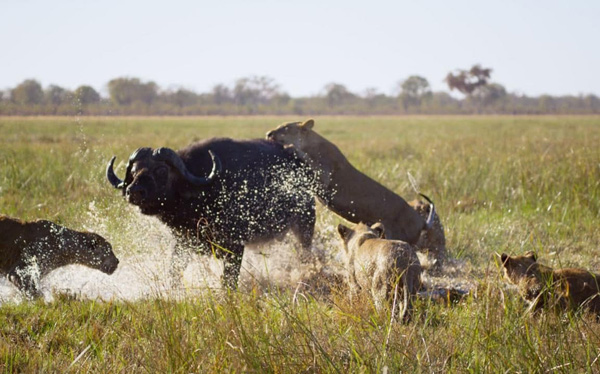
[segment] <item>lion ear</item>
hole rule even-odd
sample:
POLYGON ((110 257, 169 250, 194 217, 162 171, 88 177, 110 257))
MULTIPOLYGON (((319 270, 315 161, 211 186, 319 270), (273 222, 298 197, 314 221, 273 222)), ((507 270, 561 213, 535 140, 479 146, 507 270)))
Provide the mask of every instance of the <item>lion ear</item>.
POLYGON ((525 253, 525 257, 529 257, 530 258, 534 261, 537 261, 537 257, 535 253, 536 252, 530 251, 529 251, 525 253))
POLYGON ((302 123, 301 127, 304 129, 309 130, 313 128, 314 124, 314 120, 313 119, 309 119, 302 123))
POLYGON ((502 253, 500 257, 503 265, 505 265, 506 264, 509 257, 506 253, 502 253))
POLYGON ((353 230, 346 226, 342 224, 339 224, 337 228, 338 232, 340 236, 344 242, 348 242, 349 239, 353 231, 353 230))
POLYGON ((376 233, 379 238, 385 238, 385 229, 384 225, 380 222, 377 222, 371 226, 371 229, 376 233))

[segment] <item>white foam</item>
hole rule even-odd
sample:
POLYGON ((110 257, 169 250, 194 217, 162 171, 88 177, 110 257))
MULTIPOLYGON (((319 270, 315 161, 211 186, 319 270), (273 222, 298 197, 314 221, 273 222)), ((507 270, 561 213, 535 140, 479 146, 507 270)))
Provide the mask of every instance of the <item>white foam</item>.
MULTIPOLYGON (((183 274, 183 285, 181 289, 172 289, 170 285, 169 270, 171 265, 171 253, 176 241, 169 229, 156 218, 145 216, 134 210, 127 208, 123 219, 130 223, 116 232, 109 232, 109 225, 102 217, 106 216, 91 202, 86 220, 86 229, 101 234, 113 243, 113 249, 120 262, 117 270, 111 275, 79 265, 69 265, 55 270, 41 280, 40 285, 44 298, 52 302, 54 293, 66 293, 75 297, 89 299, 134 301, 143 298, 168 297, 183 297, 196 294, 208 288, 221 288, 222 261, 209 256, 195 255, 183 274)), ((266 284, 295 287, 308 273, 315 271, 315 261, 308 264, 300 262, 296 248, 300 248, 298 241, 289 233, 283 240, 259 245, 247 245, 243 260, 239 285, 242 290, 258 285, 266 284)), ((338 240, 333 235, 332 225, 324 224, 320 219, 317 225, 312 250, 321 260, 319 267, 332 266, 340 262, 337 252, 338 240)), ((4 302, 20 302, 23 298, 16 288, 3 278, 0 282, 0 304, 4 302)))

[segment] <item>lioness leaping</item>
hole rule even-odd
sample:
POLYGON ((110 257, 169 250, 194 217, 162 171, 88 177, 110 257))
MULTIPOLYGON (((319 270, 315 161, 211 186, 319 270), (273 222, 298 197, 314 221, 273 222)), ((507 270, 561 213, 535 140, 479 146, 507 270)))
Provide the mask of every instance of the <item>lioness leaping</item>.
MULTIPOLYGON (((422 231, 431 228, 436 215, 433 203, 426 196, 421 195, 431 203, 430 215, 425 219, 402 198, 379 183, 359 171, 347 160, 338 147, 312 130, 314 123, 312 119, 303 123, 297 122, 283 124, 276 129, 268 132, 266 137, 283 145, 287 148, 292 150, 311 167, 318 177, 319 186, 316 193, 319 199, 332 211, 351 222, 356 223, 363 222, 369 225, 379 222, 386 226, 386 238, 404 241, 414 245, 419 241, 422 231)), ((438 261, 445 257, 445 247, 434 255, 438 261)))

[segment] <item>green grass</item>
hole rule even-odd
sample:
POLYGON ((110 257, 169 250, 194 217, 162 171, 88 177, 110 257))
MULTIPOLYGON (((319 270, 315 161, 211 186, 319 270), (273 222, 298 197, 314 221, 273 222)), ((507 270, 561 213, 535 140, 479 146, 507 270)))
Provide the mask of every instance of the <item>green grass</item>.
MULTIPOLYGON (((374 311, 367 297, 351 303, 341 290, 326 296, 303 290, 300 298, 292 289, 253 289, 227 294, 214 290, 176 301, 155 295, 139 300, 95 301, 57 295, 55 302, 2 303, 0 307, 0 366, 4 372, 340 372, 481 372, 599 372, 600 327, 590 316, 543 314, 539 319, 526 315, 518 297, 504 285, 490 256, 495 252, 519 253, 535 249, 541 262, 553 266, 577 266, 599 271, 600 228, 600 117, 317 117, 315 130, 337 144, 356 167, 411 201, 416 196, 409 180, 410 173, 421 191, 433 199, 446 230, 449 253, 468 267, 461 275, 478 286, 468 300, 452 308, 421 302, 417 304, 415 322, 406 326, 389 323, 389 315, 374 311)), ((122 176, 128 155, 139 146, 179 148, 194 140, 220 135, 238 138, 261 137, 278 123, 305 118, 272 117, 122 118, 0 118, 0 213, 25 219, 47 218, 76 229, 93 228, 110 237, 120 258, 144 249, 144 221, 132 228, 131 223, 140 217, 105 180, 104 169, 111 156, 117 155, 117 173, 122 176)), ((322 211, 318 235, 330 235, 329 246, 338 244, 328 228, 337 220, 322 211)))

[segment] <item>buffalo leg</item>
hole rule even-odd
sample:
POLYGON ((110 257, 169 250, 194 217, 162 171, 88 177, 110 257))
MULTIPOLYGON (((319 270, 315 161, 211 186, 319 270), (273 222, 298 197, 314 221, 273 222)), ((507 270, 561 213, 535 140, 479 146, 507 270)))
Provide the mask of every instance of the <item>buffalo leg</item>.
POLYGON ((302 258, 306 258, 310 257, 311 251, 311 246, 314 233, 314 228, 316 220, 316 215, 314 209, 314 202, 311 207, 313 209, 307 209, 300 212, 296 222, 292 227, 292 231, 297 239, 299 241, 303 251, 302 258))
POLYGON ((172 253, 170 270, 169 271, 169 276, 172 288, 180 288, 182 285, 183 273, 191 260, 191 249, 188 242, 187 244, 185 241, 177 240, 175 247, 172 253))
POLYGON ((233 290, 237 289, 237 286, 240 273, 242 260, 243 256, 244 247, 243 245, 239 246, 235 246, 229 247, 230 253, 224 257, 224 270, 222 278, 222 282, 223 286, 229 289, 233 290))

